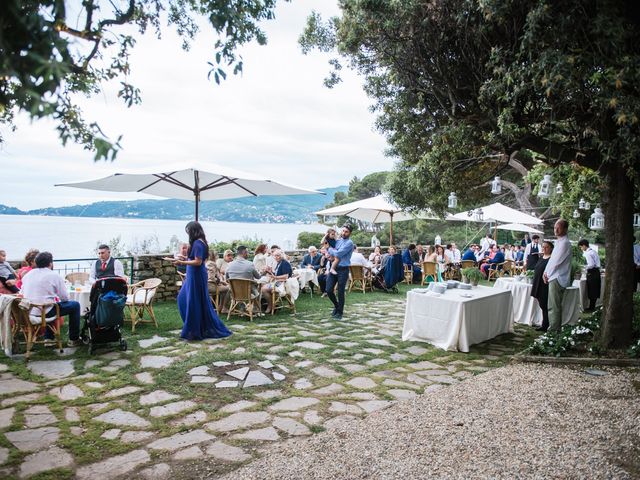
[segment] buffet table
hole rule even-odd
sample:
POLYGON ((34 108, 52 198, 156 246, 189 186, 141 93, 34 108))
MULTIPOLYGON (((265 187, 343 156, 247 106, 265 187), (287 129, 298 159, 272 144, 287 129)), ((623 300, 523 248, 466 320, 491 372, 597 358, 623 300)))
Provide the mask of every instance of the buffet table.
MULTIPOLYGON (((494 288, 511 291, 513 302, 514 322, 531 326, 540 326, 542 323, 542 311, 539 306, 537 300, 531 296, 532 285, 523 281, 519 281, 513 278, 503 277, 497 279, 495 283, 494 288)), ((576 286, 566 288, 563 300, 563 313, 562 324, 575 324, 578 320, 581 312, 580 295, 580 289, 576 286)))
POLYGON ((425 288, 408 291, 404 324, 402 337, 403 341, 420 341, 427 342, 445 350, 468 352, 470 345, 480 343, 504 333, 512 332, 513 312, 511 291, 479 286, 471 290, 451 289, 442 294, 427 292, 425 288))

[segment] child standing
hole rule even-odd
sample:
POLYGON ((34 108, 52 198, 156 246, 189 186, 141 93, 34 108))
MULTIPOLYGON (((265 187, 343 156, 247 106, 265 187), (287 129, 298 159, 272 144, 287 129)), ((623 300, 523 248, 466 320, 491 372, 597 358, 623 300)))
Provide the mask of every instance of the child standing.
POLYGON ((0 250, 0 282, 5 288, 13 293, 19 293, 19 289, 15 286, 16 276, 16 272, 6 260, 6 250, 0 250))
MULTIPOLYGON (((327 245, 330 247, 335 248, 337 239, 337 233, 335 229, 329 228, 320 243, 326 247, 327 245)), ((336 268, 339 262, 339 258, 335 257, 331 257, 330 260, 331 263, 329 273, 333 275, 337 275, 336 268)))

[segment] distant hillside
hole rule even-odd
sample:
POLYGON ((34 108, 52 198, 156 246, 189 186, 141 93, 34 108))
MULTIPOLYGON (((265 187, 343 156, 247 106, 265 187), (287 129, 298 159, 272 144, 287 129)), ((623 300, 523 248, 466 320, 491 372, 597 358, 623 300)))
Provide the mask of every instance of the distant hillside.
MULTIPOLYGON (((340 187, 319 189, 327 195, 305 195, 250 197, 231 200, 204 201, 200 203, 199 219, 204 220, 211 220, 237 222, 277 223, 314 222, 317 218, 312 212, 322 209, 326 204, 331 203, 336 192, 347 192, 348 186, 338 186, 340 187)), ((85 217, 104 217, 158 219, 192 219, 194 214, 194 203, 190 201, 166 199, 168 200, 146 200, 98 202, 90 204, 22 211, 16 208, 0 205, 0 214, 15 215, 31 215, 85 217)))

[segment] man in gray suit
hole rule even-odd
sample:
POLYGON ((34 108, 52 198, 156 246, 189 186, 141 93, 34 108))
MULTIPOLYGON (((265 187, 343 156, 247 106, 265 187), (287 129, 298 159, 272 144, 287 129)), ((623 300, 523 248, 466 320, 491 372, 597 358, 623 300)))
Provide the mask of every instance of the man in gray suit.
MULTIPOLYGON (((247 260, 248 254, 247 247, 242 245, 237 248, 237 256, 227 267, 225 275, 227 279, 239 279, 256 280, 260 278, 260 275, 251 261, 247 260)), ((260 295, 256 284, 252 286, 252 298, 256 298, 260 295)))

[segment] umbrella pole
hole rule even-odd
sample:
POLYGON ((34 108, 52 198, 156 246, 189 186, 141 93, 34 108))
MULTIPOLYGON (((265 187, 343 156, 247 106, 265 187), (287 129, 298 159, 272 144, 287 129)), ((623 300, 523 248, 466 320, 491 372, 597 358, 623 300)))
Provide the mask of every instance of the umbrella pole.
POLYGON ((199 178, 199 174, 198 170, 194 170, 194 179, 195 187, 194 185, 195 205, 195 221, 199 221, 199 205, 200 197, 199 178))
POLYGON ((393 213, 391 213, 390 216, 390 241, 389 246, 392 246, 393 244, 393 213))

